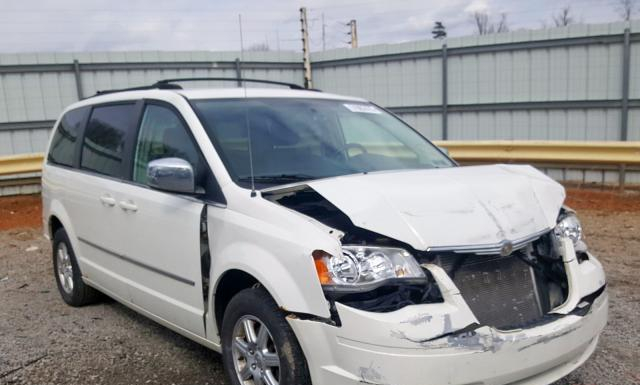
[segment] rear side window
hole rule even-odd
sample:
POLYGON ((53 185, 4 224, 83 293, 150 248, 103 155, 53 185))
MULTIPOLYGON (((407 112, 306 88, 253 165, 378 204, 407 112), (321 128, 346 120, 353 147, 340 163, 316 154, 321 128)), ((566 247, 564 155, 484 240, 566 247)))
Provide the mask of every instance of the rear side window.
POLYGON ((126 140, 132 129, 132 122, 135 109, 135 104, 121 104, 95 107, 92 112, 87 126, 82 149, 81 164, 82 168, 97 172, 108 176, 119 177, 123 176, 123 169, 126 140))
POLYGON ((74 160, 76 147, 79 137, 81 137, 82 126, 84 122, 88 108, 79 108, 67 112, 62 118, 56 130, 51 143, 48 157, 48 161, 55 164, 70 166, 74 166, 74 160))

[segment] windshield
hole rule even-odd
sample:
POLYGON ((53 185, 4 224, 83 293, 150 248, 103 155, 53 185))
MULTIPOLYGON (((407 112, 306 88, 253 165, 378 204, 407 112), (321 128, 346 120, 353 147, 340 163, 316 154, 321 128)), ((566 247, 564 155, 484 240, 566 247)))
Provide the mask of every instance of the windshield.
POLYGON ((394 116, 369 103, 334 100, 279 98, 256 98, 252 99, 218 99, 194 100, 193 104, 210 138, 215 145, 233 179, 242 186, 249 187, 251 180, 251 158, 256 186, 270 186, 305 180, 376 171, 449 167, 454 164, 434 146, 419 134, 394 116))

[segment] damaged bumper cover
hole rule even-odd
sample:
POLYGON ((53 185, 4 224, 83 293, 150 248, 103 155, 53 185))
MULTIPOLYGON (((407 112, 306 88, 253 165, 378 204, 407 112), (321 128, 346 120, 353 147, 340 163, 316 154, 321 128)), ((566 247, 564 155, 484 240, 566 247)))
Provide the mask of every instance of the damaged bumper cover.
POLYGON ((600 334, 607 321, 608 295, 604 287, 604 277, 596 259, 579 264, 575 259, 567 263, 571 291, 566 303, 550 319, 528 328, 504 331, 490 326, 480 325, 454 284, 440 266, 428 266, 442 291, 444 302, 409 306, 396 311, 385 313, 366 312, 336 302, 336 309, 341 321, 340 327, 310 320, 289 318, 289 322, 298 337, 309 362, 313 382, 321 384, 355 384, 359 383, 417 385, 446 383, 465 385, 496 384, 548 384, 564 376, 582 364, 594 351, 600 334))

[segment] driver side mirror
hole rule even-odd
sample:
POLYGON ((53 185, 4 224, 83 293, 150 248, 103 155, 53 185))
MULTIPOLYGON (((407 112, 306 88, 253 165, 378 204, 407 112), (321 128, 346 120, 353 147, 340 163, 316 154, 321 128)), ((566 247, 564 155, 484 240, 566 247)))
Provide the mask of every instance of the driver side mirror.
POLYGON ((147 174, 148 180, 147 184, 151 187, 159 190, 179 193, 190 194, 195 193, 195 181, 193 168, 190 163, 183 159, 179 158, 162 158, 149 162, 147 169, 147 174))

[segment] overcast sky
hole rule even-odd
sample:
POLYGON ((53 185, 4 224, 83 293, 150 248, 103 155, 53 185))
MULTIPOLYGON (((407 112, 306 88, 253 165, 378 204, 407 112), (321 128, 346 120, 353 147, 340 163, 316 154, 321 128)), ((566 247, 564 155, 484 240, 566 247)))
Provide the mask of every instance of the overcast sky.
POLYGON ((569 5, 576 22, 599 23, 620 20, 616 7, 620 0, 407 0, 309 0, 305 2, 286 0, 271 1, 261 0, 126 0, 0 0, 0 52, 131 50, 240 50, 238 14, 242 15, 243 42, 245 48, 258 44, 267 43, 271 49, 300 50, 299 6, 309 9, 312 51, 322 50, 322 15, 324 14, 327 48, 345 47, 348 40, 346 23, 351 19, 357 19, 360 45, 401 42, 420 39, 431 38, 430 31, 435 20, 444 22, 450 36, 461 36, 474 33, 470 15, 477 10, 484 10, 497 19, 501 13, 507 13, 510 29, 535 29, 552 24, 552 15, 559 13, 564 6, 569 5))

